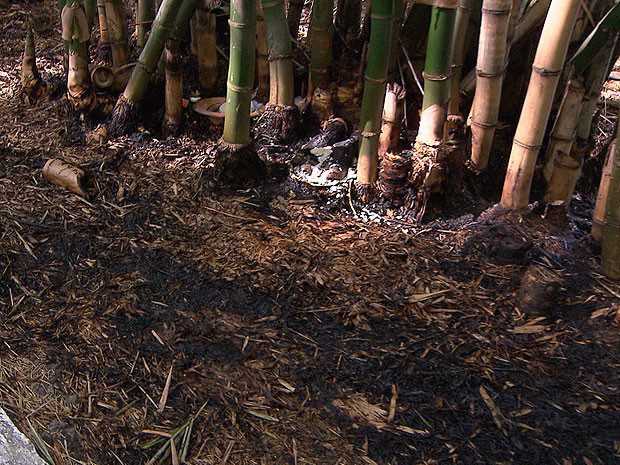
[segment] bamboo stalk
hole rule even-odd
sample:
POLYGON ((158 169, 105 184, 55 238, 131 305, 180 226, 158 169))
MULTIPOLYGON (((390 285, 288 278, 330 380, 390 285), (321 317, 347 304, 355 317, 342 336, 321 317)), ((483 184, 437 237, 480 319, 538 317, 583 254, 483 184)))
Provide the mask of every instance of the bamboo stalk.
POLYGON ((90 30, 83 6, 79 1, 75 0, 66 3, 61 12, 62 36, 68 57, 67 92, 68 99, 75 109, 82 111, 91 111, 96 103, 94 91, 92 87, 88 68, 89 60, 88 48, 90 37, 90 30))
POLYGON ((614 140, 609 147, 605 164, 603 169, 592 219, 591 235, 595 241, 601 241, 603 233, 603 228, 606 222, 606 210, 612 172, 615 161, 616 149, 614 140))
POLYGON ((463 68, 467 42, 465 39, 468 30, 472 7, 473 0, 460 0, 456 14, 455 23, 455 27, 452 44, 451 84, 450 97, 448 107, 448 132, 450 132, 452 127, 458 125, 462 126, 464 122, 460 108, 461 98, 460 85, 463 68))
POLYGON ((267 26, 267 31, 269 54, 270 86, 269 103, 271 105, 286 107, 290 107, 294 105, 294 83, 292 55, 292 42, 284 12, 283 0, 262 0, 262 6, 267 26))
POLYGON ((230 50, 227 94, 223 140, 225 144, 237 146, 247 146, 250 142, 250 107, 253 88, 255 69, 256 29, 256 5, 255 0, 232 0, 231 4, 230 29, 230 50))
POLYGON ((97 0, 84 0, 84 3, 83 3, 86 16, 88 21, 89 27, 90 29, 93 26, 95 18, 97 15, 97 0))
POLYGON ((111 59, 110 41, 108 27, 107 17, 106 13, 105 0, 97 0, 97 8, 99 31, 98 54, 100 59, 105 63, 109 63, 111 59))
MULTIPOLYGON (((527 36, 543 22, 550 6, 551 0, 538 0, 524 12, 520 10, 521 17, 514 27, 514 32, 510 42, 510 46, 518 43, 527 36)), ((476 72, 474 68, 461 82, 461 91, 466 94, 470 94, 474 91, 476 84, 476 72)))
POLYGON ((584 157, 589 147, 590 134, 594 110, 591 106, 592 103, 597 104, 603 84, 607 76, 610 65, 615 60, 617 35, 605 45, 593 59, 589 69, 585 72, 585 76, 575 76, 567 85, 567 89, 558 113, 547 152, 544 173, 548 183, 544 201, 551 203, 569 203, 572 197, 578 180, 580 176, 584 157), (580 138, 579 129, 582 124, 585 135, 580 138))
POLYGON ((269 47, 267 41, 267 27, 262 9, 261 2, 257 1, 257 24, 256 28, 257 34, 257 43, 256 64, 258 85, 256 99, 262 102, 266 102, 269 98, 270 82, 270 72, 268 59, 269 55, 269 47))
POLYGON ((196 47, 197 57, 199 72, 199 79, 200 85, 204 93, 208 95, 213 95, 216 90, 218 74, 217 61, 216 26, 216 17, 213 11, 209 7, 209 2, 201 0, 196 11, 195 21, 196 47))
POLYGON ((330 83, 330 67, 332 63, 333 16, 333 0, 314 0, 312 7, 310 31, 310 53, 311 57, 309 73, 308 96, 312 96, 316 88, 327 89, 330 83))
POLYGON ((146 37, 151 28, 155 13, 153 0, 137 0, 136 29, 137 47, 143 48, 146 43, 146 37))
POLYGON ((542 143, 555 93, 563 67, 578 8, 580 4, 580 0, 552 0, 535 58, 526 98, 514 139, 500 206, 510 209, 519 209, 527 207, 537 157, 542 143))
POLYGON ((127 133, 135 123, 135 110, 146 94, 150 80, 157 68, 162 52, 175 24, 176 17, 183 0, 163 0, 160 7, 147 42, 140 55, 138 62, 134 68, 123 93, 118 100, 114 110, 110 127, 110 134, 117 135, 127 133))
POLYGON ((358 157, 357 174, 357 187, 362 201, 368 201, 377 176, 378 145, 381 120, 381 114, 389 65, 389 54, 384 51, 385 44, 390 44, 392 35, 394 7, 394 0, 376 0, 371 15, 371 31, 365 77, 365 81, 360 123, 361 139, 358 157))
POLYGON ((512 0, 484 0, 482 10, 482 18, 477 65, 477 84, 472 109, 471 127, 472 135, 472 144, 471 165, 476 170, 481 171, 487 168, 498 119, 501 100, 503 79, 505 72, 508 47, 508 38, 512 4, 512 0))
POLYGON ((162 127, 165 135, 177 135, 180 131, 182 125, 183 107, 183 79, 181 55, 181 43, 186 34, 190 19, 195 11, 199 0, 185 0, 178 11, 174 25, 173 31, 166 43, 165 60, 165 114, 162 127))
POLYGON ((450 85, 451 49, 454 26, 458 1, 442 1, 447 7, 433 6, 428 39, 424 73, 424 94, 418 134, 415 143, 437 148, 443 140, 443 128, 447 115, 447 105, 450 95, 450 85))
POLYGON ((606 217, 602 235, 602 266, 604 274, 609 277, 616 280, 620 279, 620 156, 617 154, 620 149, 620 130, 617 130, 616 138, 614 144, 614 151, 611 163, 611 174, 608 179, 608 189, 606 207, 606 217))
POLYGON ((127 64, 129 56, 129 50, 127 40, 127 29, 125 13, 122 0, 105 0, 105 12, 112 56, 113 68, 118 69, 127 64))
POLYGON ((183 76, 181 66, 180 51, 179 42, 170 38, 166 43, 165 68, 165 114, 163 126, 164 133, 167 135, 177 135, 180 131, 182 123, 183 108, 182 104, 183 92, 183 76))

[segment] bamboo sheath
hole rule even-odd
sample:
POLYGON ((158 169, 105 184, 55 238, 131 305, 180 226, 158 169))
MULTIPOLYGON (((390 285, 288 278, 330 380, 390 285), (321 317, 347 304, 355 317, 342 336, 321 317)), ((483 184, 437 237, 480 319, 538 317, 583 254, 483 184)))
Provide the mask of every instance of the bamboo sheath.
POLYGON ((254 83, 255 71, 256 27, 256 0, 231 0, 231 11, 229 23, 230 27, 230 51, 227 88, 227 96, 225 112, 225 120, 223 136, 223 141, 228 144, 240 146, 248 145, 250 141, 250 106, 254 83))
POLYGON ((180 61, 180 50, 179 43, 175 40, 170 39, 166 42, 165 63, 165 104, 164 131, 170 134, 175 134, 181 126, 183 109, 182 103, 183 77, 180 61))
POLYGON ((78 1, 66 3, 61 12, 62 36, 68 57, 67 92, 68 99, 75 108, 81 110, 90 110, 95 102, 92 90, 88 65, 89 61, 88 48, 90 37, 90 30, 84 8, 78 1))
POLYGON ((363 189, 368 188, 374 184, 377 177, 378 149, 382 110, 384 99, 390 58, 384 47, 386 43, 391 43, 394 8, 394 0, 375 0, 371 14, 371 22, 370 35, 360 122, 361 138, 357 167, 358 171, 357 178, 358 186, 363 189))
POLYGON ((620 156, 617 155, 620 148, 620 132, 618 129, 614 145, 613 160, 610 162, 611 166, 611 174, 608 180, 608 191, 605 211, 606 215, 605 223, 603 227, 602 242, 602 267, 605 275, 615 280, 620 279, 620 156))
POLYGON ((471 156, 472 166, 477 170, 483 170, 487 167, 497 124, 501 100, 503 80, 507 63, 509 26, 511 16, 512 0, 484 0, 482 10, 482 17, 477 66, 477 84, 472 109, 471 127, 472 135, 472 152, 471 156))
POLYGON ((290 107, 294 105, 294 87, 292 42, 284 10, 283 0, 262 0, 262 6, 267 28, 267 38, 269 54, 269 65, 270 83, 269 104, 282 107, 290 107))
POLYGON ((596 203, 593 213, 591 235, 595 241, 601 241, 603 233, 603 228, 606 222, 606 210, 612 172, 615 161, 616 152, 615 141, 613 141, 608 150, 607 157, 603 170, 597 195, 596 203))
POLYGON ((550 7, 535 57, 527 93, 513 142, 509 163, 501 200, 501 206, 510 209, 519 209, 527 207, 537 157, 542 143, 553 101, 566 56, 577 12, 580 6, 580 0, 553 0, 550 7))

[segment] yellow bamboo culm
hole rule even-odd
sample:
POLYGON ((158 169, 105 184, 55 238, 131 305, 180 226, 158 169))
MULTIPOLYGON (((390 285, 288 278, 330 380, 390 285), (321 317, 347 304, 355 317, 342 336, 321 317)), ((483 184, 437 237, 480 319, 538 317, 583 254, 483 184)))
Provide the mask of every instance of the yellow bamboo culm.
POLYGON ((603 170, 597 195, 596 203, 593 213, 591 233, 592 238, 597 241, 601 241, 603 232, 603 228, 606 222, 606 209, 612 171, 615 161, 615 140, 609 147, 606 161, 603 170))
POLYGON ((580 174, 582 163, 582 158, 579 151, 573 148, 576 131, 583 105, 583 100, 585 93, 585 88, 580 79, 574 79, 567 83, 566 89, 561 105, 559 114, 551 134, 550 142, 547 150, 544 170, 544 174, 548 184, 544 200, 548 203, 562 203, 567 204, 572 196, 575 186, 580 174))
POLYGON ((527 207, 537 157, 540 150, 547 125, 554 97, 564 64, 577 13, 580 6, 580 0, 553 0, 546 18, 533 66, 527 93, 513 142, 508 168, 500 204, 507 209, 522 209, 527 207))
POLYGON ((603 273, 608 277, 615 280, 620 280, 620 158, 618 155, 620 132, 620 128, 618 128, 615 140, 610 156, 609 166, 610 165, 607 190, 607 199, 605 203, 605 220, 602 229, 602 265, 603 273))
POLYGON ((471 129, 472 133, 472 152, 471 159, 473 168, 482 172, 487 167, 497 124, 501 99, 503 78, 505 70, 508 45, 509 26, 511 14, 512 0, 484 0, 483 4, 477 68, 477 82, 475 95, 472 107, 471 129))

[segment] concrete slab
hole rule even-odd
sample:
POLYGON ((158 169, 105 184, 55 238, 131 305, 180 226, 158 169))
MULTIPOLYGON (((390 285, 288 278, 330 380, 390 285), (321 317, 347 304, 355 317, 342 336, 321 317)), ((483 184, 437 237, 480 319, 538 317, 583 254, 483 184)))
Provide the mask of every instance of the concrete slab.
POLYGON ((0 407, 0 465, 45 465, 45 463, 37 454, 33 445, 24 434, 19 431, 6 414, 4 410, 0 407))

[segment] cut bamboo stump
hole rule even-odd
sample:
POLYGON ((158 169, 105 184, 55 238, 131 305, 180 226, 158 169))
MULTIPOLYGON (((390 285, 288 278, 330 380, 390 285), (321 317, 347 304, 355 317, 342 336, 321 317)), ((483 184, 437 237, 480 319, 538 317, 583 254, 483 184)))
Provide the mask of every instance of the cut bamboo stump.
POLYGON ((88 197, 88 177, 84 171, 59 159, 49 159, 43 167, 43 175, 45 179, 52 183, 68 190, 83 197, 88 197))

